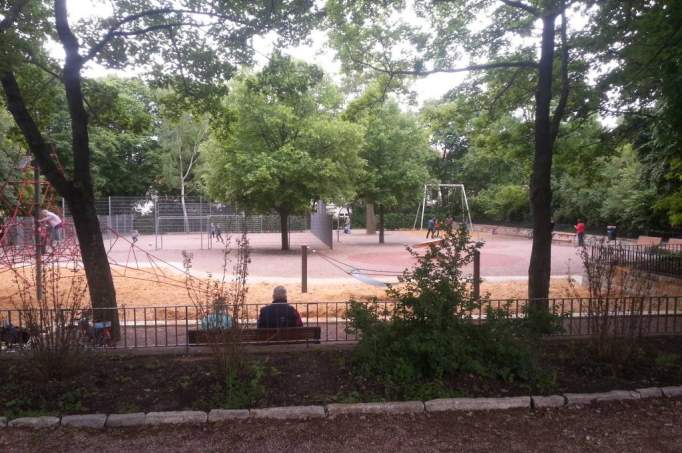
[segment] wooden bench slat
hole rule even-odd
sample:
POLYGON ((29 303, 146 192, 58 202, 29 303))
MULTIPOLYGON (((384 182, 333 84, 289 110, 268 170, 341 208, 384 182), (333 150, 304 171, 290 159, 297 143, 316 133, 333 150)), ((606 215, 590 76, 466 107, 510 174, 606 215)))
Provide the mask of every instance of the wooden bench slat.
MULTIPOLYGON (((243 329, 239 330, 240 341, 246 343, 271 344, 275 343, 279 344, 308 342, 313 343, 319 343, 321 336, 321 327, 317 326, 307 327, 279 328, 243 329)), ((237 330, 229 329, 225 330, 188 330, 188 344, 192 345, 201 344, 209 344, 222 342, 226 340, 232 340, 237 330)))

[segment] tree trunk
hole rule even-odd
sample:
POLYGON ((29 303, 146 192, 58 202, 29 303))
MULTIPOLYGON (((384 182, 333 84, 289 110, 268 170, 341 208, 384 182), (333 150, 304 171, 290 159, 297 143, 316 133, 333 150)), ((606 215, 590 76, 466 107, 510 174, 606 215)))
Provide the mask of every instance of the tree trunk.
POLYGON ((372 235, 376 234, 376 221, 374 211, 374 203, 366 203, 366 234, 371 234, 372 235))
POLYGON ((379 204, 379 243, 382 244, 384 243, 384 208, 383 204, 379 204))
POLYGON ((65 197, 72 215, 80 248, 81 256, 86 274, 91 302, 93 309, 93 321, 111 321, 113 339, 117 340, 120 336, 115 290, 107 254, 102 238, 99 221, 96 214, 93 198, 76 191, 65 197), (104 310, 97 310, 97 308, 104 308, 104 310))
POLYGON ((184 180, 181 180, 181 204, 183 213, 184 231, 185 233, 189 233, 189 224, 186 206, 185 199, 185 187, 184 180))
POLYGON ((290 250, 289 238, 288 233, 289 233, 288 226, 288 221, 289 213, 288 209, 282 208, 278 210, 280 217, 281 241, 281 250, 286 251, 290 250))
POLYGON ((535 307, 547 309, 549 292, 551 265, 551 242, 552 238, 551 227, 551 173, 553 148, 552 137, 552 126, 550 116, 550 107, 552 92, 552 82, 553 72, 555 23, 556 15, 542 17, 543 27, 541 50, 541 55, 538 71, 538 81, 536 91, 535 140, 535 151, 530 189, 530 200, 533 223, 533 242, 529 269, 528 294, 531 304, 535 307))

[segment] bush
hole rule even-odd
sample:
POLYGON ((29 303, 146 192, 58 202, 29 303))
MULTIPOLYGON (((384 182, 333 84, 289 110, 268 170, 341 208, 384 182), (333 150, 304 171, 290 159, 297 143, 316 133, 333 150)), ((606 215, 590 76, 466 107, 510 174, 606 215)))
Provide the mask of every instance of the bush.
MULTIPOLYGON (((512 316, 507 308, 488 309, 485 323, 477 323, 471 314, 481 309, 485 300, 476 300, 471 290, 471 280, 463 275, 462 269, 473 260, 474 252, 483 244, 471 242, 465 230, 447 232, 441 244, 432 244, 414 269, 406 271, 400 279, 400 286, 389 288, 387 293, 395 302, 389 309, 375 301, 368 303, 352 302, 349 312, 349 331, 361 336, 353 358, 355 376, 378 382, 386 398, 429 398, 449 394, 448 383, 465 373, 533 384, 538 377, 538 368, 535 362, 532 345, 539 329, 533 324, 539 318, 519 319, 512 316)), ((550 317, 542 322, 545 328, 549 323, 550 317)))
POLYGON ((530 210, 528 194, 528 190, 526 187, 517 185, 502 185, 483 190, 474 200, 477 209, 483 212, 484 215, 496 221, 522 221, 528 218, 530 210))

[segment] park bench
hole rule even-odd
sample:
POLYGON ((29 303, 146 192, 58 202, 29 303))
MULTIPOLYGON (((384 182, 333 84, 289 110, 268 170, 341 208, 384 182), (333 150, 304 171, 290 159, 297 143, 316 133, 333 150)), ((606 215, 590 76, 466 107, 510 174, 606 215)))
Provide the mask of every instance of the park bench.
POLYGON ((552 240, 558 242, 565 242, 573 244, 575 241, 576 234, 575 233, 567 232, 553 232, 552 235, 552 240))
MULTIPOLYGON (((308 327, 276 328, 263 328, 257 329, 249 328, 239 330, 240 339, 241 343, 266 344, 316 343, 320 343, 321 333, 321 329, 318 325, 308 327)), ((237 331, 231 329, 223 330, 202 330, 197 329, 188 331, 188 345, 212 344, 231 340, 237 331)))
POLYGON ((682 246, 682 238, 671 238, 667 241, 667 245, 680 246, 682 246))
POLYGON ((660 246, 662 242, 662 238, 658 237, 644 236, 639 236, 637 240, 637 245, 646 246, 660 246))

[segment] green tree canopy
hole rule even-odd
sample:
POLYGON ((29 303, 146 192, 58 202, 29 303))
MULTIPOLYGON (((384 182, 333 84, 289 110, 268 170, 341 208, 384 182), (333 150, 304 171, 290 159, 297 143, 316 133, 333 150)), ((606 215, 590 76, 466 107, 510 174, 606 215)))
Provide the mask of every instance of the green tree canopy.
POLYGON ((275 53, 262 72, 254 75, 246 74, 233 84, 213 140, 207 148, 207 184, 210 194, 219 199, 229 201, 248 211, 265 213, 275 211, 280 215, 282 230, 282 250, 288 250, 287 222, 290 214, 308 212, 315 200, 350 200, 355 194, 355 181, 364 164, 358 155, 362 142, 362 128, 338 118, 340 98, 319 68, 275 53))

